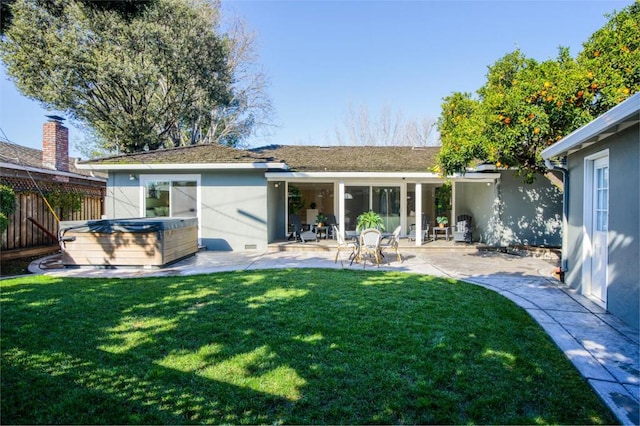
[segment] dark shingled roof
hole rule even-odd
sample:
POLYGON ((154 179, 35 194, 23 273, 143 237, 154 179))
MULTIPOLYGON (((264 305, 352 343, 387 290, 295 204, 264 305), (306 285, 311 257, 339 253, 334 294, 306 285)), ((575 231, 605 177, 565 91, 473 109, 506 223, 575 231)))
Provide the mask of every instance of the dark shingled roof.
MULTIPOLYGON (((26 147, 5 141, 0 141, 0 163, 7 163, 22 166, 36 168, 52 172, 57 170, 43 167, 42 150, 26 147)), ((92 176, 92 172, 88 170, 82 170, 75 167, 75 158, 71 157, 69 159, 69 173, 72 173, 84 176, 92 176)))
POLYGON ((315 146, 293 145, 274 145, 258 148, 243 150, 215 144, 207 144, 137 153, 81 162, 92 164, 180 164, 285 162, 292 171, 310 172, 427 172, 434 166, 440 147, 376 146, 315 146))
POLYGON ((85 161, 80 163, 97 164, 103 165, 110 164, 194 164, 219 163, 262 163, 276 161, 271 158, 266 158, 254 153, 250 151, 233 148, 218 144, 205 144, 156 150, 145 152, 141 152, 85 161))
POLYGON ((378 146, 311 146, 289 145, 273 145, 266 147, 251 149, 252 152, 282 160, 290 167, 291 171, 308 172, 427 172, 436 164, 436 157, 441 147, 378 146))

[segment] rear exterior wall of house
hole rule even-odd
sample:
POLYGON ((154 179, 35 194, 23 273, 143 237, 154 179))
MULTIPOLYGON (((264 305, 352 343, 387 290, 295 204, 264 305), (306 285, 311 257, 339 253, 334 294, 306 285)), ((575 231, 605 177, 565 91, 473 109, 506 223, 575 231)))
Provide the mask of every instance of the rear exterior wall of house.
POLYGON ((105 205, 106 217, 111 218, 128 218, 145 217, 148 206, 143 206, 147 189, 143 182, 151 175, 156 179, 177 181, 199 179, 199 185, 195 191, 198 197, 197 212, 199 219, 199 232, 200 244, 211 250, 231 251, 254 250, 263 251, 267 249, 267 185, 263 171, 254 171, 222 170, 218 171, 200 170, 177 171, 173 170, 155 170, 147 176, 136 171, 119 171, 110 173, 105 205))

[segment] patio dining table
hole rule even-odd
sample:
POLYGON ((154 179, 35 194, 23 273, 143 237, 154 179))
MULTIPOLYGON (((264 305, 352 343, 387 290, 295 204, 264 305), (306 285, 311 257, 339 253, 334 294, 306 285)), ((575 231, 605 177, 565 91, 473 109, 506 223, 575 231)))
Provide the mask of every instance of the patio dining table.
MULTIPOLYGON (((355 243, 356 247, 355 255, 351 258, 351 265, 355 260, 358 264, 361 258, 361 253, 360 238, 361 232, 355 231, 345 231, 345 240, 351 240, 355 243)), ((381 259, 385 257, 381 246, 382 241, 393 236, 393 233, 387 232, 381 232, 381 236, 378 245, 379 258, 381 259)))

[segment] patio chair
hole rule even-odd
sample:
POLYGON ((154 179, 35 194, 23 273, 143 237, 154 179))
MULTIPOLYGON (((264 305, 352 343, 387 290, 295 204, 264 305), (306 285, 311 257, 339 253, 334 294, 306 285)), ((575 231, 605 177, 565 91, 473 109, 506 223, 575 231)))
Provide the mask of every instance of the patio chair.
POLYGON ((337 227, 338 223, 336 218, 334 214, 327 214, 326 226, 328 227, 329 237, 336 239, 336 234, 333 226, 337 227))
POLYGON ((368 228, 361 232, 360 237, 357 258, 363 262, 363 268, 366 267, 366 259, 369 258, 371 262, 379 266, 381 262, 381 247, 380 249, 381 233, 378 229, 368 228))
MULTIPOLYGON (((336 226, 334 224, 332 227, 332 233, 336 238, 338 243, 337 248, 336 256, 334 262, 336 264, 341 251, 350 251, 348 260, 352 262, 356 255, 357 249, 357 244, 354 242, 346 242, 336 226)), ((340 257, 342 267, 344 267, 342 257, 340 257)))
POLYGON ((384 257, 384 250, 391 249, 395 251, 398 261, 402 262, 402 258, 398 248, 399 244, 399 237, 401 229, 401 226, 398 226, 394 231, 391 236, 383 239, 380 245, 381 253, 384 257))
POLYGON ((458 215, 457 220, 453 234, 453 238, 454 242, 463 242, 472 243, 472 229, 471 231, 472 217, 469 215, 458 215))
MULTIPOLYGON (((430 224, 430 219, 429 215, 423 213, 422 216, 422 228, 423 236, 421 241, 424 241, 428 239, 430 224)), ((408 237, 408 240, 412 241, 416 240, 416 233, 415 224, 412 224, 410 230, 408 237)))
POLYGON ((289 217, 289 221, 292 227, 293 231, 293 235, 296 241, 306 242, 307 241, 317 241, 317 237, 316 233, 310 230, 304 232, 302 225, 300 217, 296 214, 291 214, 289 217))

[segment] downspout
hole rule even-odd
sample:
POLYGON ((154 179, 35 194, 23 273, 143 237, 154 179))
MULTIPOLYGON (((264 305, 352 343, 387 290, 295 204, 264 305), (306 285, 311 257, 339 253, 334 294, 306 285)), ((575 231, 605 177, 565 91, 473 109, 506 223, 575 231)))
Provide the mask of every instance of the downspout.
POLYGON ((568 270, 567 257, 567 234, 568 230, 569 198, 569 170, 561 166, 566 163, 566 157, 564 161, 559 162, 553 162, 549 159, 545 159, 545 165, 548 169, 560 171, 563 177, 563 211, 562 240, 561 263, 561 271, 564 275, 568 270))

